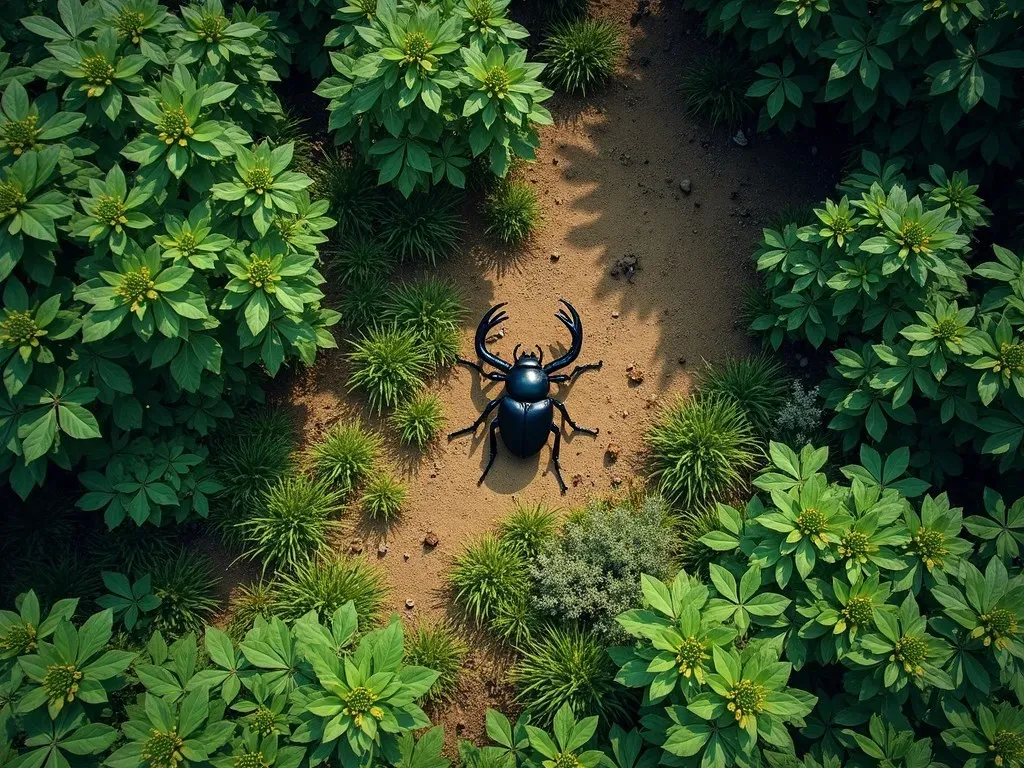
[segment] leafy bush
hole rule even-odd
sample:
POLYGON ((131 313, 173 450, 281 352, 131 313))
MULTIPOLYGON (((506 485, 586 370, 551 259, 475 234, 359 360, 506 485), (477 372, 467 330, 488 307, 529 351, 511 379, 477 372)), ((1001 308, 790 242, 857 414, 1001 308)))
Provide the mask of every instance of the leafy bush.
POLYGON ((188 6, 178 15, 153 2, 140 10, 109 4, 59 3, 25 19, 16 60, 4 54, 3 144, 0 148, 0 197, 5 201, 0 268, 0 360, 5 382, 0 408, 13 416, 5 421, 0 474, 23 498, 44 481, 48 463, 81 471, 86 511, 103 509, 110 528, 130 517, 139 524, 206 517, 206 500, 215 487, 196 437, 209 435, 259 392, 260 370, 275 376, 284 365, 313 363, 317 349, 336 346, 328 329, 339 318, 323 306, 315 249, 335 222, 326 216, 327 203, 309 197, 310 178, 291 169, 294 146, 254 141, 254 126, 270 133, 284 114, 271 88, 283 63, 273 15, 238 10, 229 16, 218 2, 188 6), (146 485, 130 512, 120 489, 146 485), (187 462, 165 460, 184 451, 187 462))
POLYGON ((335 484, 346 493, 359 486, 374 468, 378 460, 381 448, 380 439, 374 434, 364 429, 360 421, 350 422, 339 421, 334 424, 323 438, 310 447, 309 456, 318 475, 335 484))
POLYGON ((930 481, 960 473, 966 451, 995 456, 1004 470, 1019 461, 1023 423, 1024 368, 1019 363, 1023 320, 1019 312, 1021 260, 1012 251, 993 245, 994 261, 972 253, 972 238, 987 222, 988 212, 964 173, 950 175, 933 166, 929 181, 912 182, 903 175, 899 161, 883 165, 875 155, 863 154, 863 166, 840 185, 841 198, 815 209, 816 223, 788 224, 783 231, 767 229, 756 257, 772 305, 751 326, 776 348, 788 340, 830 350, 833 362, 820 389, 831 418, 827 426, 841 435, 844 450, 872 441, 888 453, 905 444, 913 449, 912 462, 930 481))
POLYGON ((514 603, 517 597, 529 589, 529 576, 526 563, 520 551, 506 544, 492 535, 487 535, 466 545, 463 551, 457 555, 448 576, 448 582, 454 594, 455 601, 464 612, 478 621, 488 621, 494 618, 502 605, 514 603))
POLYGON ((329 550, 328 537, 339 525, 333 518, 343 507, 344 493, 332 489, 328 481, 312 479, 302 474, 279 481, 264 493, 261 502, 250 517, 238 523, 244 544, 244 557, 261 561, 264 573, 268 567, 291 570, 311 557, 320 556, 329 550))
POLYGON ((458 251, 465 224, 459 210, 459 197, 443 189, 417 194, 407 199, 393 199, 386 210, 382 226, 387 245, 395 259, 403 262, 421 260, 432 266, 458 251))
POLYGON ((726 497, 740 488, 744 480, 744 472, 757 468, 762 453, 749 422, 739 404, 733 398, 712 395, 680 399, 662 411, 645 438, 650 450, 651 476, 657 480, 660 491, 687 508, 726 497))
POLYGON ((522 656, 510 674, 517 688, 517 700, 532 717, 542 724, 551 724, 556 712, 564 706, 568 707, 576 717, 599 716, 607 722, 625 716, 624 689, 615 683, 616 666, 596 637, 570 624, 567 628, 552 627, 535 638, 523 649, 522 656))
POLYGON ((518 179, 507 179, 498 184, 486 199, 483 210, 486 221, 486 232, 506 244, 516 245, 530 237, 541 220, 541 208, 533 187, 525 181, 518 179))
POLYGON ((216 587, 219 580, 215 575, 213 563, 208 556, 194 549, 184 549, 175 556, 163 556, 154 563, 152 570, 152 591, 161 602, 152 613, 153 627, 171 637, 178 637, 190 632, 199 632, 206 621, 217 608, 216 587))
POLYGON ((682 77, 680 89, 685 110, 692 117, 710 123, 712 127, 723 126, 729 128, 734 127, 753 111, 746 93, 751 80, 750 69, 742 57, 732 52, 719 51, 699 58, 689 64, 682 77))
POLYGON ((579 92, 584 95, 603 84, 613 75, 622 47, 617 27, 610 21, 587 18, 560 24, 553 28, 550 35, 544 44, 543 57, 550 62, 546 77, 554 86, 571 93, 579 92))
POLYGON ((404 661, 408 665, 426 667, 438 673, 437 678, 424 697, 424 701, 432 704, 451 702, 458 691, 459 680, 468 651, 466 644, 449 624, 442 622, 430 624, 420 621, 407 631, 405 636, 404 661))
POLYGON ((499 537, 502 542, 521 551, 529 558, 533 558, 554 538, 558 528, 558 514, 542 503, 525 504, 517 501, 513 509, 499 524, 499 537))
POLYGON ((421 346, 419 336, 408 329, 402 329, 392 324, 372 328, 361 337, 352 342, 352 350, 348 356, 352 366, 348 387, 350 391, 360 390, 365 393, 372 409, 379 413, 386 407, 392 408, 415 393, 423 384, 423 376, 428 366, 427 356, 421 346))
POLYGON ((395 521, 401 513, 406 500, 408 491, 405 485, 386 472, 380 472, 371 477, 363 491, 360 501, 361 506, 368 517, 376 522, 391 523, 395 521))
POLYGON ((475 2, 470 5, 454 5, 434 0, 413 6, 391 0, 378 0, 374 7, 346 6, 335 17, 342 23, 328 34, 327 45, 342 48, 330 57, 336 75, 322 81, 315 92, 330 100, 330 127, 338 144, 353 141, 356 153, 379 171, 378 184, 394 184, 405 197, 445 182, 463 188, 470 157, 486 156, 495 175, 504 176, 515 156, 533 160, 537 139, 534 125, 551 124, 550 114, 540 104, 552 94, 536 80, 544 66, 526 62, 526 51, 516 43, 529 33, 504 15, 507 2, 475 2))
POLYGON ((638 505, 593 501, 580 513, 568 518, 560 535, 542 548, 529 568, 536 586, 532 592, 532 604, 539 614, 560 621, 575 621, 602 634, 615 631, 614 617, 623 611, 640 603, 639 579, 640 573, 667 574, 672 546, 665 502, 657 496, 650 496, 638 505))
POLYGON ((403 443, 413 445, 423 449, 439 436, 446 422, 441 402, 437 395, 427 392, 421 391, 408 400, 398 405, 391 417, 391 423, 398 432, 403 443))
POLYGON ((378 617, 388 591, 381 570, 364 559, 333 554, 319 558, 312 558, 300 564, 291 572, 281 574, 275 585, 274 613, 286 620, 294 620, 311 611, 322 617, 330 616, 340 607, 351 601, 362 623, 373 623, 378 617))
POLYGON ((717 365, 707 365, 699 376, 699 389, 702 394, 727 396, 737 402, 751 425, 761 437, 769 435, 785 402, 789 386, 789 381, 781 364, 766 354, 729 360, 717 365))

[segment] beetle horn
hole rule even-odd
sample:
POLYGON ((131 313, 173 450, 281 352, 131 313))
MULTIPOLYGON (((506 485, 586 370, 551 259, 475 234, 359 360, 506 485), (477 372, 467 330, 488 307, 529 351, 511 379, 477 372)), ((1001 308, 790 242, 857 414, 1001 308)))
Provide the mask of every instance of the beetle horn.
POLYGON ((543 352, 540 346, 539 345, 535 345, 536 350, 537 348, 538 356, 538 362, 542 364, 543 362, 543 352))
POLYGON ((521 346, 521 344, 516 344, 513 351, 513 361, 518 361, 519 357, 519 350, 521 346))

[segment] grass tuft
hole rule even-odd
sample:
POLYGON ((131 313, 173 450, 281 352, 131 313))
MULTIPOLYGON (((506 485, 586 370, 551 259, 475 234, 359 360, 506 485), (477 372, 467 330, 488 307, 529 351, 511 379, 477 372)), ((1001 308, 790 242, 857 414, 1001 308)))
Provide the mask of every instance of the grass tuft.
POLYGON ((274 606, 276 599, 274 581, 261 579, 256 582, 238 587, 230 602, 231 617, 228 624, 227 630, 230 635, 237 640, 244 638, 245 634, 251 629, 258 618, 268 620, 276 614, 274 606))
POLYGON ((683 513, 676 518, 673 525, 677 544, 676 551, 680 566, 690 574, 707 580, 709 571, 708 565, 716 559, 720 558, 720 554, 699 541, 700 537, 712 531, 721 530, 722 526, 714 504, 683 513))
POLYGON ((364 559, 335 554, 326 557, 311 559, 297 567, 294 572, 281 575, 275 591, 274 612, 285 620, 296 620, 310 611, 315 611, 322 622, 328 620, 336 610, 350 600, 354 603, 361 628, 370 628, 376 623, 387 594, 387 590, 382 571, 364 559))
POLYGON ((182 550, 177 555, 161 557, 154 565, 152 572, 152 593, 162 601, 151 613, 155 628, 169 638, 176 638, 193 631, 201 637, 204 625, 218 607, 216 596, 216 586, 219 580, 215 575, 213 562, 206 554, 193 550, 182 550))
POLYGON ((458 251, 465 224, 459 210, 459 198, 446 190, 436 189, 428 193, 417 193, 407 199, 397 196, 393 197, 387 209, 382 229, 386 233, 386 243, 398 261, 420 261, 433 265, 458 251))
POLYGON ((372 280, 387 278, 395 267, 393 255, 380 237, 360 233, 342 240, 334 247, 328 250, 326 259, 329 273, 347 286, 354 287, 372 280))
POLYGON ((398 432, 403 443, 423 449, 440 435, 446 421, 440 399, 436 394, 421 391, 408 400, 398 405, 390 419, 392 425, 398 432))
POLYGON ((348 383, 349 391, 359 390, 365 394, 372 409, 379 413, 386 407, 393 407, 412 396, 423 384, 423 377, 428 368, 428 360, 417 333, 389 324, 374 327, 352 343, 352 350, 348 356, 353 368, 348 383))
POLYGON ((458 354, 461 340, 458 328, 466 313, 459 291, 451 282, 431 277, 406 283, 395 287, 389 292, 382 315, 383 319, 401 329, 415 333, 431 364, 436 367, 453 364, 458 354))
POLYGON ((712 395, 693 398, 682 398, 661 412, 645 438, 651 452, 651 473, 661 492, 671 499, 689 509, 714 501, 723 500, 742 486, 745 472, 757 467, 763 454, 750 423, 737 403, 732 398, 712 395))
POLYGON ((757 433, 763 437, 769 435, 777 420, 779 412, 785 403, 790 390, 790 382, 782 365, 772 357, 764 354, 729 360, 719 364, 708 364, 698 377, 699 391, 706 395, 719 395, 731 398, 738 404, 757 433))
POLYGON ((424 696, 424 701, 434 704, 451 702, 458 690, 459 678, 468 650, 466 644, 447 622, 439 622, 430 624, 420 621, 406 631, 404 641, 404 660, 407 665, 426 667, 440 673, 438 678, 424 696))
POLYGON ((601 717, 607 725, 625 714, 623 689, 614 680, 618 668, 596 636, 569 624, 566 628, 552 627, 535 638, 524 648, 522 658, 512 670, 511 677, 518 689, 516 700, 542 726, 550 724, 556 712, 567 703, 578 719, 595 715, 601 717))
POLYGON ((341 316, 342 322, 351 330, 361 331, 373 326, 379 319, 385 308, 385 299, 391 283, 384 277, 369 277, 355 281, 346 288, 339 299, 337 309, 341 316))
POLYGON ((495 536, 487 535, 469 544, 457 557, 448 578, 449 584, 455 594, 455 601, 464 612, 478 621, 488 622, 496 616, 501 605, 514 603, 517 598, 528 591, 530 582, 525 559, 520 551, 504 543, 495 536))
POLYGON ((374 468, 380 453, 380 440, 376 435, 365 430, 359 421, 353 422, 337 422, 320 441, 314 444, 308 451, 317 474, 347 493, 360 484, 374 468))
POLYGON ((542 503, 525 504, 517 501, 512 512, 500 522, 499 537, 502 542, 517 549, 529 558, 534 558, 546 543, 552 540, 557 532, 558 522, 558 514, 542 503))
POLYGON ((683 76, 681 86, 684 108, 691 117, 710 123, 712 127, 722 126, 728 128, 736 127, 753 109, 746 95, 751 79, 751 72, 742 57, 721 52, 715 52, 692 63, 683 76))
POLYGON ((388 473, 381 472, 372 477, 363 492, 360 502, 364 511, 369 518, 380 523, 390 523, 397 519, 401 512, 407 497, 407 487, 388 473))
POLYGON ((508 179, 500 182, 486 198, 483 209, 486 222, 486 233, 509 245, 516 245, 529 238, 539 224, 542 217, 541 208, 532 185, 520 179, 508 179))
POLYGON ((344 493, 332 490, 328 480, 315 480, 301 474, 281 480, 265 492, 254 516, 239 523, 245 545, 244 556, 252 560, 261 560, 264 573, 269 568, 290 570, 311 557, 325 553, 329 549, 328 536, 339 524, 330 518, 342 509, 344 493))
POLYGON ((332 216, 338 221, 336 234, 343 239, 360 235, 369 236, 376 230, 386 210, 385 191, 378 186, 375 172, 336 152, 327 152, 315 166, 310 174, 314 181, 310 189, 311 198, 324 198, 328 200, 332 216))
POLYGON ((556 25, 543 47, 542 55, 549 63, 546 72, 548 82, 555 87, 571 93, 579 93, 583 95, 606 82, 612 75, 622 50, 622 45, 618 30, 614 24, 608 21, 593 19, 582 19, 556 25))

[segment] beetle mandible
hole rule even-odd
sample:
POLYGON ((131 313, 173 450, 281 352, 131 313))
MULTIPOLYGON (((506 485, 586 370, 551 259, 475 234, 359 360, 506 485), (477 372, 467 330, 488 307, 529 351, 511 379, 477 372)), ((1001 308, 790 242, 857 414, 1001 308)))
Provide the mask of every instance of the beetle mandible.
POLYGON ((562 477, 559 459, 561 436, 560 428, 553 423, 554 409, 558 410, 573 431, 596 436, 600 430, 581 427, 572 420, 563 402, 549 395, 551 383, 571 382, 583 371, 601 369, 604 361, 576 366, 570 374, 554 374, 575 361, 582 350, 583 330, 579 314, 569 301, 561 299, 563 306, 555 315, 568 329, 571 335, 571 345, 566 353, 544 366, 543 351, 537 346, 537 354, 530 352, 519 354, 520 344, 515 346, 512 365, 485 348, 488 332, 509 317, 502 309, 508 302, 495 305, 483 316, 475 334, 475 348, 479 359, 495 368, 498 372, 486 372, 480 363, 458 358, 458 363, 474 369, 489 380, 505 382, 503 395, 488 402, 477 420, 469 426, 448 435, 448 440, 474 432, 496 407, 499 414, 491 421, 489 437, 490 458, 477 484, 482 484, 494 462, 498 451, 496 436, 499 432, 506 447, 517 457, 526 458, 538 453, 550 435, 554 435, 552 454, 556 478, 562 494, 568 489, 562 477))

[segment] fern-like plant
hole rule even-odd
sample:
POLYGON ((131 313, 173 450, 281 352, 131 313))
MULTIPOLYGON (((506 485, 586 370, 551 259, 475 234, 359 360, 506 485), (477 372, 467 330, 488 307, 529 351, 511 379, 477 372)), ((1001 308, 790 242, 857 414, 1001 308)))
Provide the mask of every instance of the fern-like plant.
POLYGON ((545 73, 550 84, 569 93, 579 93, 583 95, 605 83, 612 75, 622 51, 622 45, 617 27, 609 21, 594 19, 581 19, 556 25, 543 47, 542 55, 549 63, 545 73))
POLYGON ((416 446, 421 449, 436 439, 444 427, 445 419, 440 398, 432 393, 421 391, 408 400, 398 405, 391 417, 391 423, 398 432, 403 443, 416 446))

